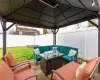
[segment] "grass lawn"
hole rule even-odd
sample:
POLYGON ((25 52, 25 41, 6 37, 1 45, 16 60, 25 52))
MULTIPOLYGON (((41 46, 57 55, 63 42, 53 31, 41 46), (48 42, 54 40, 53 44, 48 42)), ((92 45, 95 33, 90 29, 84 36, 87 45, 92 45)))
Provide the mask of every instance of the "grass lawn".
MULTIPOLYGON (((22 56, 28 56, 28 59, 33 59, 34 58, 33 51, 33 47, 29 47, 23 46, 25 47, 21 46, 23 47, 9 47, 7 48, 7 52, 11 52, 14 57, 17 58, 22 56)), ((18 62, 26 59, 25 57, 18 59, 16 59, 18 62)), ((1 55, 0 58, 2 55, 2 49, 0 49, 0 53, 1 55)))

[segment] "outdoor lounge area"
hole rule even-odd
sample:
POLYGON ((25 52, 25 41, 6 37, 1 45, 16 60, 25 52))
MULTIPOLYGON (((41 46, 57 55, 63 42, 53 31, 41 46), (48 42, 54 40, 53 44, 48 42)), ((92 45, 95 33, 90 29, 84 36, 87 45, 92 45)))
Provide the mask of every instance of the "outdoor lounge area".
MULTIPOLYGON (((0 18, 2 30, 2 37, 3 35, 2 42, 2 51, 3 55, 0 61, 0 80, 100 80, 100 1, 98 0, 1 0, 0 3, 0 18), (21 58, 26 57, 26 60, 21 61, 17 62, 12 52, 9 49, 9 53, 7 50, 7 32, 10 28, 14 26, 16 24, 18 24, 23 26, 47 29, 50 29, 52 32, 51 36, 52 34, 53 39, 52 40, 52 44, 46 45, 33 45, 28 48, 32 48, 31 55, 23 56, 18 57, 21 58), (87 21, 97 28, 98 32, 98 34, 97 35, 93 34, 98 37, 97 46, 95 47, 94 44, 95 42, 89 44, 93 44, 90 48, 89 48, 87 44, 91 41, 88 41, 88 43, 84 42, 87 40, 86 33, 82 34, 85 35, 85 36, 77 37, 79 35, 75 34, 74 37, 69 35, 74 38, 71 40, 72 38, 69 39, 67 36, 63 36, 66 38, 61 37, 60 39, 63 39, 63 44, 58 44, 57 39, 59 39, 57 35, 57 34, 60 29, 61 28, 66 27, 86 21, 87 21), (81 39, 84 43, 81 45, 81 49, 79 46, 75 46, 81 44, 81 42, 77 43, 75 43, 79 41, 76 41, 81 39), (81 58, 80 59, 79 55, 84 53, 86 58, 83 58, 83 54, 81 58), (96 19, 99 21, 96 23, 91 20, 96 19), (93 51, 94 53, 95 52, 95 48, 99 48, 97 52, 92 54, 93 51), (69 46, 68 44, 64 44, 68 41, 68 43, 72 44, 74 45, 69 46), (11 24, 9 27, 6 22, 10 22, 11 24), (87 54, 92 59, 85 59, 87 58, 87 54), (86 49, 90 50, 91 52, 87 52, 86 53, 86 49), (94 57, 93 54, 98 54, 94 57)), ((44 42, 49 41, 45 39, 43 41, 42 38, 38 41, 40 42, 44 42)), ((91 37, 88 38, 95 40, 95 37, 89 38, 91 37)), ((29 39, 26 35, 25 37, 27 37, 27 41, 29 41, 30 37, 29 39)), ((18 38, 19 41, 22 38, 18 38)), ((17 54, 18 49, 15 53, 17 54)), ((21 50, 24 52, 24 49, 21 50)), ((91 33, 93 33, 92 30, 91 33)), ((90 36, 90 35, 91 34, 87 35, 90 36)), ((24 40, 23 41, 25 44, 24 40)))
MULTIPOLYGON (((11 53, 7 53, 3 58, 4 62, 3 60, 0 64, 0 79, 5 80, 74 80, 78 79, 79 80, 94 79, 99 80, 99 77, 95 77, 97 76, 96 71, 97 68, 100 61, 100 57, 96 57, 87 62, 85 60, 83 64, 79 64, 78 62, 74 62, 72 61, 68 63, 63 63, 65 62, 61 61, 61 57, 59 57, 64 55, 60 55, 52 58, 45 59, 47 58, 44 59, 42 56, 41 62, 36 65, 34 61, 35 60, 27 60, 17 63, 11 53), (79 73, 78 69, 81 70, 81 71, 79 75, 79 73), (82 69, 83 65, 84 66, 83 70, 80 69, 82 69), (56 70, 52 70, 51 69, 52 68, 56 70), (51 70, 51 72, 49 72, 50 70, 51 70), (44 62, 47 61, 46 63, 44 62), (58 63, 56 62, 59 61, 58 63), (7 74, 9 75, 4 75, 7 74), (45 66, 46 65, 48 66, 45 66)), ((50 52, 49 54, 51 54, 50 52)))

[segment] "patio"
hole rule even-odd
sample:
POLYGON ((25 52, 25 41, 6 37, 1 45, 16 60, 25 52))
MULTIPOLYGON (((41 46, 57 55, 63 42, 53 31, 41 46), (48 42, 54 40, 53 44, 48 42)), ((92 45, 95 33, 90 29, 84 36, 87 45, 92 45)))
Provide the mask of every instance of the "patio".
MULTIPOLYGON (((53 44, 57 46, 56 41, 56 35, 59 29, 63 27, 79 23, 85 21, 91 22, 90 23, 98 28, 98 57, 100 57, 100 24, 100 17, 99 13, 100 9, 100 2, 97 0, 93 1, 95 0, 86 1, 88 0, 49 0, 15 0, 1 0, 0 5, 1 3, 0 8, 1 22, 3 33, 3 54, 4 56, 7 52, 6 51, 6 33, 11 27, 17 23, 24 26, 29 26, 39 28, 51 29, 53 33, 53 44), (98 20, 98 24, 95 23, 90 20, 95 19, 93 18, 97 18, 98 20), (6 24, 8 22, 12 22, 12 23, 8 28, 6 24)), ((38 67, 37 74, 38 72, 40 73, 41 71, 38 66, 37 69, 38 67)), ((49 80, 50 79, 44 76, 43 79, 49 80)), ((98 67, 98 73, 100 70, 100 64, 98 67)), ((39 75, 40 79, 42 78, 41 75, 43 75, 42 73, 39 75)), ((76 64, 77 66, 80 64, 74 63, 71 64, 76 64)), ((96 73, 96 77, 97 79, 97 75, 96 73)), ((64 49, 59 50, 60 51, 64 49)), ((75 61, 77 60, 76 58, 75 61)), ((97 62, 99 65, 98 61, 97 62)), ((93 65, 94 66, 97 64, 93 65)), ((33 67, 35 67, 34 65, 33 67)), ((62 80, 64 80, 63 78, 62 80)))
MULTIPOLYGON (((38 76, 38 79, 41 80, 50 80, 51 79, 51 75, 46 76, 42 71, 40 68, 40 63, 37 67, 36 64, 35 65, 34 60, 31 60, 32 66, 32 68, 36 70, 35 74, 39 75, 38 76)), ((94 74, 94 76, 95 80, 99 80, 100 78, 100 73, 99 75, 96 71, 94 74)), ((63 65, 67 63, 65 62, 64 62, 63 65)))

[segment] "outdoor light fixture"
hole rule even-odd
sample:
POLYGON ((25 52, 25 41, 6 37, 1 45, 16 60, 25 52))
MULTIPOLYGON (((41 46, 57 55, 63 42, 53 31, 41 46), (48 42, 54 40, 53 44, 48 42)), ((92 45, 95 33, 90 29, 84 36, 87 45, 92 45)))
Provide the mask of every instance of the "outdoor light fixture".
POLYGON ((92 6, 94 6, 98 8, 99 10, 99 15, 100 13, 100 0, 93 0, 92 2, 92 6))
POLYGON ((55 1, 57 0, 38 0, 41 2, 53 8, 57 7, 58 5, 59 4, 55 1))

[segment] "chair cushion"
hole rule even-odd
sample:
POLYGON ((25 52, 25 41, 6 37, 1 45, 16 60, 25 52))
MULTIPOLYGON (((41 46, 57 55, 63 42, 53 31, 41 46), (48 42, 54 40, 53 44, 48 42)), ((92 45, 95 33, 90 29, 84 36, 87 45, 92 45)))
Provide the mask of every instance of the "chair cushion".
MULTIPOLYGON (((71 62, 58 69, 55 71, 57 72, 66 80, 76 80, 75 74, 77 69, 79 65, 79 64, 75 62, 71 62), (74 66, 74 67, 73 68, 73 66, 74 66)), ((61 80, 54 72, 53 75, 53 79, 56 80, 61 80)))
POLYGON ((76 58, 73 58, 69 56, 65 55, 64 57, 63 55, 63 59, 68 62, 75 61, 76 61, 76 58))
POLYGON ((30 68, 30 64, 26 64, 24 65, 23 65, 13 70, 13 73, 16 74, 22 71, 26 70, 30 68))
MULTIPOLYGON (((32 69, 28 69, 26 70, 21 72, 15 75, 15 80, 23 80, 28 77, 34 75, 35 71, 32 69)), ((34 78, 30 78, 29 80, 36 80, 35 76, 34 78)))
POLYGON ((14 76, 12 71, 8 65, 4 62, 3 61, 0 65, 0 80, 14 80, 14 76))
POLYGON ((4 57, 4 58, 6 62, 10 67, 16 64, 16 62, 11 53, 9 51, 4 57))
POLYGON ((100 58, 98 57, 93 59, 83 68, 83 69, 79 75, 77 79, 80 80, 88 80, 90 75, 97 64, 99 60, 100 62, 100 58))
POLYGON ((64 58, 63 59, 66 61, 70 62, 72 59, 72 58, 66 55, 62 57, 64 58))

